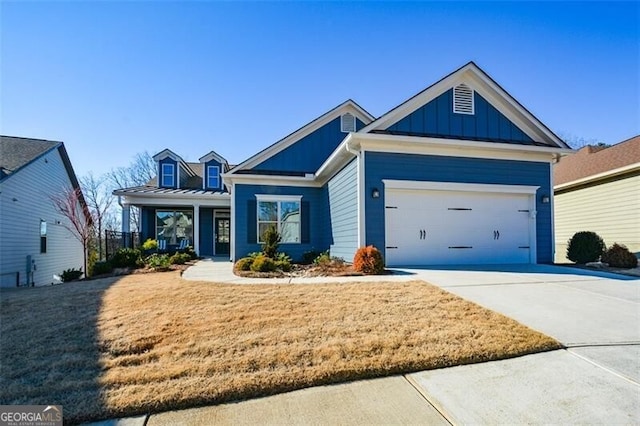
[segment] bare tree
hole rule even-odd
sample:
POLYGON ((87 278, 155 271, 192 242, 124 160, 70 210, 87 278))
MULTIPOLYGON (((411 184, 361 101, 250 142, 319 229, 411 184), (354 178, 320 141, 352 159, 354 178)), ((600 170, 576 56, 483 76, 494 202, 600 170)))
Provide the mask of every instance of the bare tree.
POLYGON ((66 229, 70 231, 75 238, 82 243, 83 249, 83 264, 85 277, 88 276, 87 263, 88 250, 93 234, 93 219, 86 205, 81 188, 66 188, 61 193, 50 196, 55 209, 68 219, 69 223, 63 222, 62 224, 66 229))
MULTIPOLYGON (((119 167, 111 170, 108 174, 108 178, 111 183, 113 189, 127 188, 128 187, 142 186, 148 183, 157 174, 155 161, 148 151, 136 154, 128 166, 119 167)), ((133 223, 133 229, 139 232, 139 211, 134 206, 131 210, 131 219, 133 223)))
POLYGON ((106 175, 96 179, 91 171, 88 174, 80 179, 80 184, 88 207, 94 220, 94 229, 97 242, 99 259, 103 260, 103 230, 107 228, 105 226, 110 219, 108 218, 114 198, 106 184, 106 175))
POLYGON ((606 147, 611 146, 595 139, 588 139, 571 134, 561 132, 559 135, 562 140, 573 149, 580 149, 586 146, 591 146, 606 147))

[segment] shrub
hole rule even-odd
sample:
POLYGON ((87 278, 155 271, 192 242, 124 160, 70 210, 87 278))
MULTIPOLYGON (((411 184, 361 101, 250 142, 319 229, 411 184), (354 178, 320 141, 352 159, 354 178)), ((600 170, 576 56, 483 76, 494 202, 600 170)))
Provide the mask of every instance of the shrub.
POLYGON ((158 249, 158 241, 154 239, 147 239, 142 245, 142 249, 145 251, 154 251, 158 249))
POLYGON ((240 259, 236 262, 235 267, 237 270, 244 271, 249 271, 254 261, 254 258, 249 257, 245 257, 240 259))
POLYGON ((263 233, 261 237, 264 242, 262 246, 262 251, 265 256, 272 259, 275 259, 281 238, 274 225, 272 225, 263 233))
POLYGON ((265 255, 261 252, 252 252, 246 255, 248 256, 245 257, 251 258, 249 259, 255 260, 257 257, 265 255))
POLYGON ((327 264, 331 262, 331 258, 328 250, 324 252, 319 254, 312 262, 316 265, 320 265, 327 264))
POLYGON ((356 271, 366 274, 382 274, 384 271, 384 265, 382 256, 379 250, 373 246, 368 246, 366 247, 362 247, 358 249, 354 257, 353 266, 356 271))
POLYGON ((276 268, 281 270, 284 272, 290 272, 292 268, 291 263, 291 259, 287 254, 283 253, 277 253, 275 260, 276 268))
POLYGON ((308 265, 314 262, 315 259, 323 253, 321 252, 316 250, 313 250, 309 251, 303 252, 301 264, 308 265))
POLYGON ((142 263, 141 254, 139 250, 130 248, 121 248, 114 253, 110 260, 111 263, 114 268, 119 268, 130 267, 134 268, 140 266, 142 263))
POLYGON ((94 263, 91 275, 99 275, 111 273, 113 271, 113 267, 109 261, 99 261, 94 263))
POLYGON ((174 264, 181 265, 185 264, 188 261, 192 260, 191 254, 187 253, 176 253, 172 255, 169 259, 170 264, 174 264))
POLYGON ((187 246, 187 247, 181 250, 179 250, 179 253, 185 254, 189 256, 189 259, 187 260, 192 260, 197 259, 198 255, 197 254, 192 246, 187 246))
POLYGON ((275 261, 271 258, 264 256, 259 256, 254 259, 253 263, 251 264, 250 269, 255 272, 274 272, 277 268, 275 261))
POLYGON ((168 254, 159 254, 155 253, 146 258, 146 264, 151 268, 155 270, 167 270, 170 265, 170 258, 168 254))
POLYGON ((602 262, 606 263, 612 267, 623 268, 628 269, 638 267, 638 259, 634 254, 630 252, 626 246, 615 243, 603 253, 601 257, 602 262))
POLYGON ((567 253, 567 258, 575 263, 582 264, 597 261, 605 250, 605 246, 604 242, 600 236, 594 232, 586 231, 576 232, 568 242, 567 253))
POLYGON ((70 269, 64 270, 61 275, 61 278, 63 282, 68 282, 72 281, 77 280, 81 277, 83 273, 80 267, 77 269, 71 268, 70 269))

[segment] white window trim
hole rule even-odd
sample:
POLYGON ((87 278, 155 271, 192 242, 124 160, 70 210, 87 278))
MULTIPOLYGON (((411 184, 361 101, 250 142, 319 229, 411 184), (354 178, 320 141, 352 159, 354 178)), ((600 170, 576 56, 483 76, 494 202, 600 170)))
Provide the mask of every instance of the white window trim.
POLYGON ((175 171, 175 165, 171 163, 162 163, 161 166, 161 181, 159 186, 163 187, 167 187, 165 184, 165 176, 171 175, 172 179, 172 184, 168 186, 169 187, 175 187, 174 183, 176 178, 175 171), (165 167, 168 167, 166 166, 171 167, 171 173, 166 173, 165 171, 165 167))
POLYGON ((206 180, 207 188, 214 188, 219 189, 220 187, 220 179, 221 181, 220 172, 220 167, 216 165, 208 165, 207 167, 206 180), (211 169, 215 169, 215 173, 214 174, 217 178, 218 185, 216 186, 211 186, 209 185, 211 176, 212 176, 211 169))
POLYGON ((293 195, 278 195, 256 194, 256 239, 258 244, 263 244, 264 242, 260 240, 260 235, 259 204, 261 201, 278 203, 277 206, 277 216, 276 225, 278 233, 281 233, 280 211, 280 202, 298 202, 300 210, 300 219, 298 222, 299 225, 298 232, 299 230, 298 241, 294 242, 285 242, 280 244, 302 244, 302 196, 293 195))

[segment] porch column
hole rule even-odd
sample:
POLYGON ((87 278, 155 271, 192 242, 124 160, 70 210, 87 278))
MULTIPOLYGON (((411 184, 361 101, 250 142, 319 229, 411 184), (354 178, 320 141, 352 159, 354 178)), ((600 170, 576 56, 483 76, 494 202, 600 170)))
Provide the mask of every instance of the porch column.
POLYGON ((194 250, 198 255, 200 254, 199 247, 199 224, 200 220, 199 215, 200 204, 194 204, 193 209, 193 246, 194 250))
POLYGON ((123 233, 129 233, 130 231, 130 204, 126 203, 122 203, 121 205, 122 209, 122 220, 121 229, 123 233))

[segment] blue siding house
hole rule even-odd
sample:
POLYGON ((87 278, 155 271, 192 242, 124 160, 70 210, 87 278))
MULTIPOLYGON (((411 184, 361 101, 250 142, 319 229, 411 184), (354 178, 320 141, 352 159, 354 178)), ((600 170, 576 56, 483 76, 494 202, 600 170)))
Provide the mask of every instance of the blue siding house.
POLYGON ((350 99, 234 167, 213 151, 195 163, 187 163, 169 149, 156 155, 159 176, 144 187, 118 189, 126 224, 129 206, 140 207, 143 238, 166 239, 169 246, 186 239, 202 255, 227 256, 234 261, 260 248, 262 232, 274 225, 282 237, 281 250, 298 260, 306 251, 328 251, 350 262, 358 247, 374 245, 382 251, 387 266, 451 264, 547 263, 554 261, 552 164, 570 151, 564 142, 505 91, 472 61, 378 118, 374 117, 350 99))

